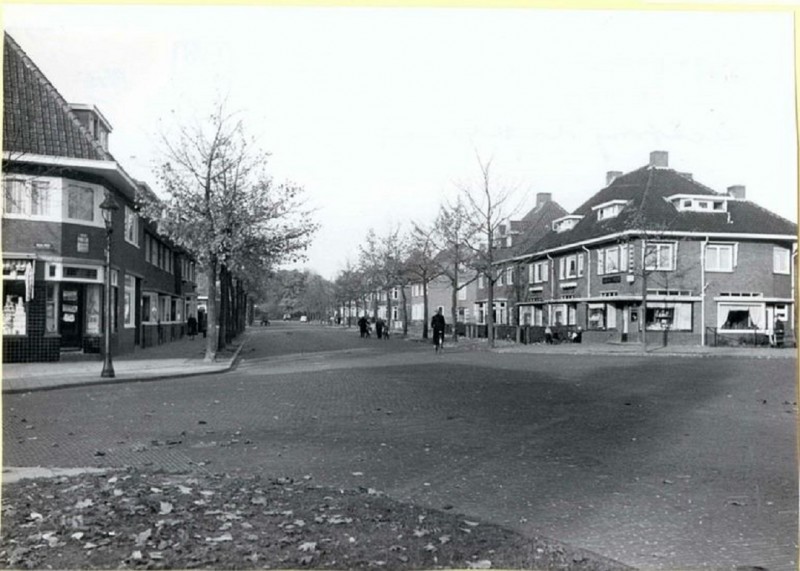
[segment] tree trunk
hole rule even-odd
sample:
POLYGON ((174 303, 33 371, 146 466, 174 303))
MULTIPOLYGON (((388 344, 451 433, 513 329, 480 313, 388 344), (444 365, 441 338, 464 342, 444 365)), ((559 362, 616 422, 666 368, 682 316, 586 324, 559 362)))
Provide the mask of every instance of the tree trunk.
POLYGON ((220 288, 219 324, 217 338, 216 342, 218 351, 224 350, 225 345, 225 340, 227 325, 227 299, 226 290, 227 282, 225 278, 226 270, 224 263, 220 268, 219 276, 220 288))
POLYGON ((429 300, 428 291, 428 282, 423 281, 423 298, 424 302, 423 315, 423 324, 422 339, 428 339, 429 335, 428 334, 429 312, 428 307, 429 300))
POLYGON ((489 346, 493 348, 495 346, 494 339, 494 283, 491 277, 487 276, 487 327, 487 335, 489 346))
POLYGON ((391 330, 392 317, 392 288, 388 288, 386 291, 387 304, 387 308, 386 325, 389 330, 391 330))
POLYGON ((451 313, 452 335, 453 341, 457 343, 457 331, 456 327, 457 323, 457 302, 458 295, 457 282, 453 282, 455 283, 451 289, 451 313))
POLYGON ((402 306, 403 324, 403 335, 406 336, 408 335, 408 312, 407 299, 405 287, 401 287, 401 293, 403 308, 402 306))
POLYGON ((217 291, 216 287, 217 273, 217 256, 212 254, 209 258, 209 262, 207 266, 206 271, 208 286, 208 296, 206 318, 206 350, 204 360, 206 362, 214 362, 217 348, 216 324, 217 326, 218 314, 216 304, 217 291))

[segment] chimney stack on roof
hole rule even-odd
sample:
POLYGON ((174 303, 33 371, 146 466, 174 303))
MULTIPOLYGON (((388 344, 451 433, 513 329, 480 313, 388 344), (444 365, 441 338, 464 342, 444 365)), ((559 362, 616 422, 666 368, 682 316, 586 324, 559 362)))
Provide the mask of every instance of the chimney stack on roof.
POLYGON ((727 190, 727 194, 731 197, 738 199, 744 200, 746 197, 746 187, 743 185, 732 185, 734 186, 729 186, 727 190))
POLYGON ((551 201, 552 197, 552 193, 540 192, 536 194, 536 207, 537 209, 543 206, 547 203, 551 201))
POLYGON ((615 179, 619 177, 623 174, 621 171, 607 171, 606 176, 606 184, 607 186, 612 184, 615 179))
POLYGON ((650 154, 650 159, 649 166, 659 168, 668 168, 668 151, 652 151, 650 154))

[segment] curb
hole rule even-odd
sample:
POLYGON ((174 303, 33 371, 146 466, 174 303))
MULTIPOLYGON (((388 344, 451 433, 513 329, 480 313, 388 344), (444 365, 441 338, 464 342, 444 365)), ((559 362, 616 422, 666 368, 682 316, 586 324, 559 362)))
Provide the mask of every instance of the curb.
POLYGON ((222 366, 217 370, 194 372, 183 372, 171 374, 144 376, 138 376, 119 378, 100 378, 76 382, 75 383, 55 384, 47 386, 24 388, 11 388, 2 390, 2 394, 15 394, 46 391, 90 386, 101 385, 123 384, 137 382, 154 382, 156 381, 226 373, 231 371, 238 365, 241 352, 248 339, 245 332, 245 336, 226 365, 222 366))
POLYGON ((748 359, 760 359, 765 360, 782 359, 786 360, 797 359, 797 353, 785 354, 760 354, 736 353, 690 352, 664 352, 656 350, 644 352, 612 351, 569 351, 523 350, 513 348, 496 348, 490 351, 497 353, 528 355, 560 355, 569 357, 580 356, 637 357, 670 357, 693 358, 725 358, 748 359))

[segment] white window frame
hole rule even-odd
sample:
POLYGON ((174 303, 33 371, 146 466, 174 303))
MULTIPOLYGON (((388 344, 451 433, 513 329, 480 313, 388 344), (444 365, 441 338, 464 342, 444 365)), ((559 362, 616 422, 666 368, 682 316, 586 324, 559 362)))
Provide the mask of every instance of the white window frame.
POLYGON ((541 262, 536 262, 531 265, 532 283, 543 283, 548 281, 548 261, 539 261, 541 262))
POLYGON ((510 266, 506 268, 506 281, 507 285, 513 285, 514 282, 513 277, 514 273, 513 270, 514 270, 513 266, 510 266))
POLYGON ((676 264, 676 257, 677 244, 674 242, 652 241, 647 241, 642 249, 643 265, 644 269, 648 271, 674 271, 676 264), (666 248, 669 252, 669 267, 662 267, 661 262, 661 251, 666 248), (648 262, 648 250, 654 247, 655 257, 655 264, 651 266, 648 262))
POLYGON ((140 246, 139 231, 139 217, 135 210, 126 205, 124 208, 124 215, 125 229, 124 236, 126 242, 138 248, 140 246))
POLYGON ((791 249, 775 246, 773 248, 773 273, 783 275, 790 275, 791 271, 791 249))
POLYGON ((480 273, 478 277, 478 288, 483 290, 486 286, 485 285, 485 277, 483 273, 480 273))
POLYGON ((57 199, 57 185, 51 184, 51 180, 37 180, 21 176, 8 176, 3 179, 3 216, 10 218, 33 219, 39 220, 60 221, 58 209, 60 205, 57 199), (8 196, 11 184, 16 186, 20 195, 20 202, 16 211, 9 211, 9 203, 8 196), (42 204, 41 197, 46 196, 44 203, 45 207, 42 211, 34 212, 36 206, 42 204))
POLYGON ((737 255, 738 251, 737 244, 733 243, 708 243, 705 249, 705 270, 709 272, 732 273, 737 265, 737 255), (729 267, 721 263, 723 259, 721 254, 726 251, 730 253, 726 255, 726 260, 729 261, 729 267), (710 263, 712 259, 709 255, 710 252, 715 252, 716 262, 715 266, 710 263))
POLYGON ((583 254, 570 254, 559 259, 559 280, 573 279, 579 276, 579 263, 578 258, 583 254))

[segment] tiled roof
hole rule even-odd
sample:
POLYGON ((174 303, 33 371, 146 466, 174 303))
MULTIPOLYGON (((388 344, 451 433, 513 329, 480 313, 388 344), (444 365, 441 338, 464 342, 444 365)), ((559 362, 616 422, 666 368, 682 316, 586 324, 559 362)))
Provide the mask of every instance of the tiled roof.
POLYGON ((511 229, 520 233, 512 237, 512 247, 500 249, 497 257, 506 258, 521 254, 527 251, 551 230, 552 221, 567 214, 566 210, 554 201, 550 200, 530 210, 521 220, 514 220, 510 222, 511 229))
POLYGON ((724 196, 672 169, 643 167, 617 178, 608 186, 599 191, 572 213, 584 216, 572 229, 559 233, 550 231, 523 253, 530 254, 629 230, 677 231, 705 233, 731 233, 797 235, 797 225, 749 201, 732 200, 728 201, 728 212, 680 212, 664 198, 677 194, 724 196), (599 221, 593 207, 613 200, 626 200, 628 203, 617 217, 599 221))
POLYGON ((3 115, 3 150, 14 154, 21 153, 81 159, 113 160, 112 156, 96 141, 71 111, 67 102, 16 42, 6 32, 4 36, 3 75, 4 100, 3 115))

